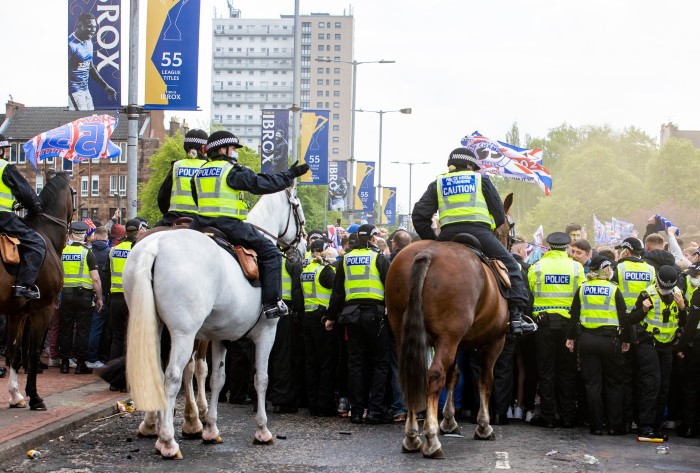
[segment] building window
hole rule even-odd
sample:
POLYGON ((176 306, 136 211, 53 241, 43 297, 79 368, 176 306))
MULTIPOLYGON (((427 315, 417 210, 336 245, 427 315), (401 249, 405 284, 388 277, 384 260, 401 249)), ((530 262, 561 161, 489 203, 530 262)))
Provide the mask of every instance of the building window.
POLYGON ((323 74, 324 73, 324 69, 325 68, 321 67, 317 69, 317 73, 319 74, 323 74))
POLYGON ((335 136, 332 138, 332 142, 334 143, 338 143, 339 141, 339 137, 335 136))
POLYGON ((332 128, 333 131, 336 132, 340 130, 340 126, 336 124, 337 125, 333 125, 332 128))
POLYGON ((87 197, 89 193, 89 177, 87 176, 82 176, 81 179, 81 197, 87 197))
POLYGON ((339 86, 341 83, 340 79, 334 79, 334 84, 335 86, 339 86))
POLYGON ((320 109, 324 108, 323 107, 323 102, 317 102, 316 107, 320 109))
POLYGON ((324 45, 318 45, 317 49, 319 50, 317 51, 323 52, 325 49, 324 45))
POLYGON ((335 155, 339 155, 340 153, 340 152, 339 148, 333 148, 332 150, 332 154, 335 155))
POLYGON ((335 34, 335 40, 341 40, 341 34, 335 34))
POLYGON ((18 164, 22 164, 26 163, 26 157, 23 146, 18 144, 19 152, 18 164))
POLYGON ((319 28, 325 28, 326 25, 325 22, 319 22, 318 25, 319 28))
POLYGON ((340 68, 334 68, 334 74, 340 74, 340 68))
POLYGON ((324 96, 323 95, 323 91, 322 90, 318 90, 317 92, 317 96, 320 97, 324 96))
POLYGON ((36 183, 35 185, 36 193, 39 194, 43 188, 43 179, 44 179, 42 175, 37 175, 36 178, 36 183))
POLYGON ((334 51, 341 51, 341 45, 335 45, 334 47, 334 51))
POLYGON ((62 159, 63 163, 62 164, 62 170, 66 172, 70 175, 72 176, 73 174, 73 162, 69 160, 66 159, 62 159))
POLYGON ((338 120, 340 119, 340 115, 338 114, 333 114, 333 118, 334 120, 338 120))
POLYGON ((341 22, 335 22, 335 27, 336 29, 340 29, 341 27, 341 22))
POLYGON ((94 196, 99 196, 99 175, 92 175, 91 178, 91 191, 92 189, 91 195, 94 196))
POLYGON ((340 97, 340 91, 336 90, 333 92, 334 96, 335 97, 340 97))
POLYGON ((340 108, 340 103, 338 102, 333 102, 333 108, 340 108))
POLYGON ((10 146, 10 151, 9 162, 13 164, 17 163, 17 143, 11 143, 10 146))

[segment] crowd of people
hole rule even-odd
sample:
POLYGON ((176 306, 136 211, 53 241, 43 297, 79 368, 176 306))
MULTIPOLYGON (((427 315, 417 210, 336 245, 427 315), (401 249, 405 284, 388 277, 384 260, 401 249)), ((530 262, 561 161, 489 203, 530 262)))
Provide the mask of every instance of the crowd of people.
MULTIPOLYGON (((263 315, 279 319, 269 364, 270 383, 267 395, 274 413, 297 413, 306 408, 311 416, 347 416, 352 423, 376 424, 406 421, 406 408, 399 383, 396 341, 385 316, 384 281, 394 256, 418 238, 446 241, 466 231, 476 237, 485 255, 503 260, 511 279, 510 318, 504 349, 496 365, 490 407, 492 424, 502 425, 518 419, 543 428, 587 425, 592 435, 621 435, 635 431, 641 436, 659 437, 663 427, 676 427, 680 436, 698 435, 697 403, 700 386, 700 272, 700 248, 692 241, 685 248, 675 229, 652 217, 642 238, 630 237, 613 246, 591 246, 581 225, 571 224, 547 237, 547 250, 539 260, 526 263, 529 243, 523 236, 512 238, 510 252, 491 233, 506 221, 499 195, 487 177, 480 176, 476 156, 462 147, 451 152, 447 172, 432 182, 412 211, 416 234, 400 228, 392 233, 371 224, 353 225, 342 236, 340 249, 330 244, 325 231, 309 231, 305 256, 290 250, 285 256, 244 221, 248 209, 240 197, 240 190, 260 194, 278 192, 309 169, 305 164, 271 175, 257 174, 236 163, 238 139, 229 132, 206 133, 192 129, 185 138, 186 157, 174 163, 157 199, 164 218, 155 225, 169 225, 181 217, 191 218, 193 227, 208 225, 221 229, 233 243, 244 243, 257 249, 260 260, 263 315)), ((150 227, 143 219, 132 219, 120 226, 118 210, 105 226, 77 221, 70 225, 67 245, 63 253, 64 286, 47 339, 50 366, 59 366, 61 373, 84 374, 124 355, 128 311, 120 276, 136 239, 150 227)), ((237 404, 254 403, 252 342, 243 339, 227 343, 226 382, 217 401, 237 404)), ((474 420, 478 411, 479 352, 470 351, 457 354, 460 377, 453 399, 459 416, 474 420)), ((11 167, 0 165, 0 183, 12 195, 16 178, 11 167)), ((34 280, 26 280, 15 292, 16 297, 30 297, 34 280)))

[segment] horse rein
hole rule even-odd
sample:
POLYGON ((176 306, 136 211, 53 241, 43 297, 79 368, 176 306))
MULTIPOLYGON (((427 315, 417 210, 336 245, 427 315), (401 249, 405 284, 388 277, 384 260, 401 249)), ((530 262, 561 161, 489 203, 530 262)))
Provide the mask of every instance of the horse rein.
POLYGON ((290 210, 288 216, 287 223, 283 232, 278 237, 268 231, 256 225, 253 225, 256 229, 275 240, 279 249, 284 253, 293 247, 295 247, 301 242, 304 237, 304 222, 299 215, 299 211, 300 203, 292 201, 292 194, 290 189, 285 189, 290 206, 290 210), (291 243, 287 243, 281 240, 288 232, 291 223, 292 215, 297 228, 295 236, 291 243))

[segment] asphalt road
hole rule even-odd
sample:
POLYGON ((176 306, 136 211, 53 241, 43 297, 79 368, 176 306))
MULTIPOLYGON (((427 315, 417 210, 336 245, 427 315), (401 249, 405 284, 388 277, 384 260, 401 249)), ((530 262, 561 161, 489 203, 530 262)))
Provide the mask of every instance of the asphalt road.
MULTIPOLYGON (((443 460, 426 460, 419 454, 400 453, 404 425, 353 425, 345 418, 311 418, 303 411, 299 414, 269 414, 269 426, 274 436, 287 436, 271 446, 253 446, 254 417, 250 406, 219 405, 219 426, 224 443, 217 445, 204 445, 198 440, 179 440, 184 460, 163 460, 155 452, 153 439, 138 439, 135 434, 143 414, 135 413, 95 421, 66 436, 35 447, 41 454, 41 458, 30 460, 23 451, 0 467, 3 471, 18 472, 140 472, 144 471, 193 472, 233 471, 248 472, 403 472, 492 471, 508 465, 514 471, 541 472, 656 472, 661 471, 700 472, 700 439, 684 439, 673 436, 668 443, 669 454, 657 454, 657 444, 639 443, 634 436, 614 437, 593 437, 584 427, 572 429, 543 429, 520 423, 495 427, 496 441, 477 441, 472 439, 475 426, 460 419, 463 437, 440 437, 447 458, 443 460), (595 457, 592 464, 584 462, 586 454, 595 457)), ((178 433, 181 420, 175 426, 178 433)))

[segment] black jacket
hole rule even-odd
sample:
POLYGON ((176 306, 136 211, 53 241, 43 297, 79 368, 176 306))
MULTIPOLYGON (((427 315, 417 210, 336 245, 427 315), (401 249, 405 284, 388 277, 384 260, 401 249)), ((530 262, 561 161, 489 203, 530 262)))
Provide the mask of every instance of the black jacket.
POLYGON ((4 183, 10 188, 15 199, 30 213, 36 214, 42 212, 40 201, 38 196, 23 176, 22 176, 14 165, 9 164, 5 167, 2 178, 4 183))
POLYGON ((300 314, 304 314, 304 299, 301 281, 302 265, 300 261, 292 263, 286 258, 284 260, 285 267, 291 278, 292 283, 291 294, 292 299, 291 304, 295 313, 300 314))

